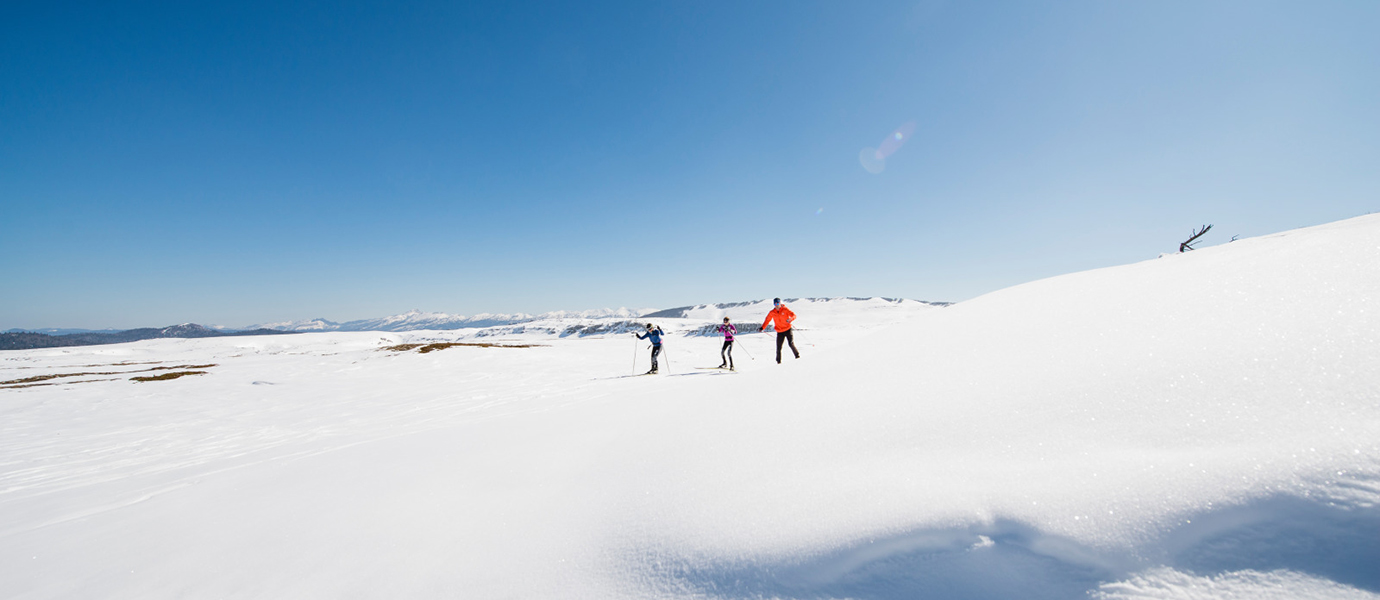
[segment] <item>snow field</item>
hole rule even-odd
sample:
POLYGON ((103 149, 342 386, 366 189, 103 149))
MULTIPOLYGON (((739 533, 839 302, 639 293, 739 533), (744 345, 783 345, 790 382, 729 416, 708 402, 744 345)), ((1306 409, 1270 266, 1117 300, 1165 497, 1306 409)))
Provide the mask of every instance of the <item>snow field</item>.
MULTIPOLYGON (((0 596, 36 598, 133 597, 994 598, 1380 598, 1380 390, 1380 218, 1369 216, 1132 264, 1032 282, 949 307, 862 301, 796 302, 802 358, 775 365, 770 335, 742 335, 736 374, 690 368, 717 365, 719 339, 676 335, 722 317, 709 307, 679 319, 651 319, 669 331, 670 376, 626 377, 646 369, 646 351, 626 334, 562 339, 539 327, 500 337, 464 331, 159 340, 113 346, 25 351, 0 355, 0 381, 119 361, 214 365, 206 375, 161 382, 101 381, 0 391, 0 596), (545 344, 534 348, 452 348, 427 354, 380 351, 399 342, 483 340, 545 344)), ((764 305, 727 309, 742 331, 761 323, 764 305)))

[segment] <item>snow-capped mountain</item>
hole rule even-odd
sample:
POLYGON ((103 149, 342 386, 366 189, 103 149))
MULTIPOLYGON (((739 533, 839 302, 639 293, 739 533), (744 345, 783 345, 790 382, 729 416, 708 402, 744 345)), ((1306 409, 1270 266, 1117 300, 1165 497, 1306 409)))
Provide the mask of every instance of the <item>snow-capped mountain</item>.
MULTIPOLYGON (((589 323, 572 324, 567 322, 574 320, 641 319, 687 319, 701 321, 718 321, 727 316, 736 321, 746 322, 761 319, 772 306, 770 298, 740 302, 704 304, 666 309, 632 309, 624 308, 575 311, 555 311, 533 315, 524 313, 482 313, 471 316, 416 310, 387 317, 336 322, 321 318, 307 320, 267 323, 249 326, 244 329, 264 329, 293 332, 356 331, 400 332, 426 330, 448 330, 500 328, 505 333, 521 330, 548 331, 553 335, 576 330, 582 331, 603 330, 617 327, 589 328, 589 323), (532 324, 532 327, 516 328, 512 326, 532 324)), ((873 297, 869 298, 844 297, 840 298, 787 298, 782 300, 789 305, 806 307, 817 315, 824 314, 846 319, 858 310, 880 310, 929 306, 936 307, 948 306, 948 302, 931 302, 906 299, 873 297)))
MULTIPOLYGON (((642 330, 646 322, 653 321, 667 332, 695 336, 718 336, 717 326, 725 316, 731 318, 743 334, 757 332, 756 325, 771 308, 771 301, 764 300, 696 305, 663 310, 618 308, 577 311, 553 311, 537 315, 483 313, 469 317, 416 310, 384 318, 358 320, 341 323, 321 318, 254 325, 242 330, 213 325, 184 324, 170 327, 70 334, 52 336, 17 330, 0 334, 0 349, 11 349, 120 343, 153 338, 191 338, 230 335, 236 336, 287 333, 377 331, 382 332, 451 331, 450 340, 519 336, 529 339, 601 336, 642 330)), ((927 309, 949 305, 945 303, 876 297, 869 298, 786 298, 784 302, 800 311, 798 329, 807 330, 812 328, 855 329, 880 322, 897 322, 927 309)))
MULTIPOLYGON (((545 339, 600 337, 642 331, 649 322, 674 337, 717 337, 722 335, 718 327, 726 317, 735 324, 739 335, 756 334, 773 303, 766 299, 743 302, 707 304, 656 311, 644 310, 639 317, 620 309, 616 311, 551 312, 508 324, 461 328, 440 336, 435 328, 417 331, 412 340, 455 342, 502 338, 536 342, 545 339)), ((881 327, 898 324, 948 305, 944 303, 884 298, 787 298, 782 300, 796 312, 795 330, 805 332, 824 329, 850 336, 881 327)))
MULTIPOLYGON (((693 318, 714 319, 746 313, 753 314, 764 313, 772 308, 772 301, 768 299, 729 303, 704 304, 666 309, 642 315, 651 318, 693 318)), ((816 304, 820 303, 882 306, 893 305, 915 305, 948 306, 950 302, 932 302, 898 298, 872 297, 868 298, 852 297, 840 298, 782 298, 783 303, 788 305, 800 303, 816 304)))
POLYGON ((340 323, 335 322, 328 320, 319 318, 307 320, 275 322, 251 326, 251 328, 260 328, 296 332, 325 331, 334 331, 339 329, 340 323))
POLYGON ((448 330, 485 327, 510 324, 534 320, 535 316, 521 313, 511 314, 494 314, 484 313, 472 316, 454 315, 446 313, 413 310, 402 314, 379 318, 355 320, 344 322, 335 322, 322 318, 300 321, 291 321, 261 324, 252 327, 298 332, 333 331, 385 331, 394 332, 420 330, 448 330))

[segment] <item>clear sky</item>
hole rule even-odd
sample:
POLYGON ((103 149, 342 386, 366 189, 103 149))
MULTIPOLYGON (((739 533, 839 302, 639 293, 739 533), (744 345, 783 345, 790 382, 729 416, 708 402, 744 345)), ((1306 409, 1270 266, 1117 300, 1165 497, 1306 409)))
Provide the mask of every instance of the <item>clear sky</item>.
MULTIPOLYGON (((1153 258, 1211 222, 1204 246, 1380 211, 1380 2, 1155 1, 977 2, 791 2, 91 2, 10 2, 0 20, 0 327, 136 327, 191 322, 236 326, 314 316, 345 321, 418 309, 461 314, 668 306, 786 296, 888 296, 953 302, 1042 277, 1153 258)), ((1184 282, 1188 298, 1209 282, 1184 282)))

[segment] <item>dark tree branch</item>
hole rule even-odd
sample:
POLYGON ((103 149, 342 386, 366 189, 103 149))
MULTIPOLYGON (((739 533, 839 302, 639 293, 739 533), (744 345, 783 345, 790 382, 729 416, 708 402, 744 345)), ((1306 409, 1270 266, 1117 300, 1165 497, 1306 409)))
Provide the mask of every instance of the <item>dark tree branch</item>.
POLYGON ((1201 230, 1196 230, 1190 238, 1180 244, 1180 253, 1190 250, 1194 250, 1193 245, 1197 239, 1206 233, 1212 227, 1211 223, 1207 225, 1203 226, 1201 230))

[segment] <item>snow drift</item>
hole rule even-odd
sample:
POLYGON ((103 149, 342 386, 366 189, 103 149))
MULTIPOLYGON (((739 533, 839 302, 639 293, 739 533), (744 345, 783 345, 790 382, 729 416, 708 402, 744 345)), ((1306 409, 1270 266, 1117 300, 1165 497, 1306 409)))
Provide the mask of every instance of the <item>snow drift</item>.
MULTIPOLYGON (((717 364, 717 340, 674 334, 668 343, 671 376, 628 377, 645 351, 627 335, 565 337, 535 331, 504 334, 544 344, 533 348, 460 347, 424 354, 379 350, 405 341, 461 339, 465 332, 329 333, 314 336, 152 341, 108 347, 16 352, 0 363, 4 381, 98 364, 101 372, 176 363, 212 365, 203 376, 151 383, 72 377, 62 386, 0 389, 0 596, 32 598, 126 597, 1003 598, 1380 598, 1380 305, 1380 216, 1369 216, 1126 265, 1037 281, 944 308, 919 304, 812 321, 809 307, 798 304, 802 358, 775 365, 769 336, 744 336, 737 374, 691 368, 717 364)), ((693 331, 716 315, 687 315, 674 330, 693 331)))

